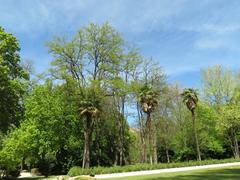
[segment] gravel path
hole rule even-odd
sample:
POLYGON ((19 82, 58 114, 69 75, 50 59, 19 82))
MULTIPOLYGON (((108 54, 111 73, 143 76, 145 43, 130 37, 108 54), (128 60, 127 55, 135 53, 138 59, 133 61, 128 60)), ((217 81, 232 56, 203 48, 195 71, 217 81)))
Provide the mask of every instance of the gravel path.
POLYGON ((19 178, 23 178, 32 177, 31 173, 27 172, 21 172, 19 178))
POLYGON ((194 170, 198 170, 212 168, 216 168, 232 166, 240 165, 240 162, 235 162, 233 163, 226 163, 220 164, 204 165, 200 166, 184 167, 178 168, 162 169, 154 170, 138 171, 122 173, 107 174, 97 175, 96 174, 95 178, 100 179, 114 178, 121 177, 137 176, 146 175, 158 174, 162 173, 175 172, 187 171, 194 170))

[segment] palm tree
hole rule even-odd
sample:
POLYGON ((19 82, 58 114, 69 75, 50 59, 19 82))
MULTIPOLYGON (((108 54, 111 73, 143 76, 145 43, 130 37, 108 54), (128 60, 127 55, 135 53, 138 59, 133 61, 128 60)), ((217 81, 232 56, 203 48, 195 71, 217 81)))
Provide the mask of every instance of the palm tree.
POLYGON ((199 146, 197 133, 196 126, 195 110, 197 106, 198 100, 198 96, 196 90, 195 90, 191 88, 188 88, 184 89, 182 94, 181 95, 183 99, 183 102, 191 112, 192 116, 192 120, 194 133, 196 148, 197 154, 197 158, 200 162, 201 160, 201 155, 199 146))
POLYGON ((80 115, 83 119, 84 133, 84 148, 83 159, 82 168, 89 168, 90 164, 90 146, 92 139, 92 134, 94 123, 95 118, 97 118, 100 112, 100 99, 98 95, 92 90, 86 89, 88 90, 82 91, 82 95, 80 103, 80 115))
MULTIPOLYGON (((152 146, 153 144, 152 139, 151 120, 151 114, 155 108, 158 104, 158 100, 159 94, 157 91, 150 87, 146 85, 142 88, 141 89, 139 95, 139 101, 141 105, 142 111, 147 114, 146 126, 148 130, 149 143, 150 155, 150 164, 153 164, 152 153, 153 155, 153 150, 152 146)), ((157 161, 156 159, 155 161, 157 161)))

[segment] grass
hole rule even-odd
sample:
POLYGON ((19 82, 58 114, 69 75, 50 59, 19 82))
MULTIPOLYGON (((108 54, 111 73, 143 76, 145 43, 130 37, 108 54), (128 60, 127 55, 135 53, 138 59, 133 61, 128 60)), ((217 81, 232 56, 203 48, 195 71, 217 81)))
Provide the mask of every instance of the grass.
MULTIPOLYGON (((157 179, 164 180, 204 180, 239 180, 240 178, 240 166, 231 166, 233 167, 215 168, 203 170, 195 170, 182 172, 170 173, 166 173, 151 175, 135 176, 120 178, 111 178, 114 180, 159 180, 157 179)), ((80 177, 82 178, 76 178, 76 180, 96 180, 96 178, 84 177, 80 177)), ((43 178, 35 177, 37 178, 32 177, 30 178, 25 178, 21 180, 24 180, 45 179, 47 178, 43 178)), ((57 178, 53 176, 46 179, 49 179, 47 180, 55 179, 57 178)), ((109 179, 100 179, 103 180, 111 180, 109 179)))
MULTIPOLYGON (((152 175, 136 176, 120 178, 112 178, 115 180, 159 180, 157 179, 166 180, 204 180, 239 180, 240 178, 240 166, 234 166, 232 167, 212 169, 203 170, 191 171, 184 172, 170 173, 158 174, 152 175)), ((103 179, 106 180, 111 180, 109 179, 103 179)))
POLYGON ((178 163, 162 163, 153 165, 147 164, 142 164, 128 165, 120 167, 121 166, 105 167, 95 167, 87 169, 81 169, 83 168, 77 166, 73 167, 69 170, 68 175, 71 177, 82 175, 99 174, 108 174, 115 173, 128 172, 145 170, 164 169, 169 168, 186 167, 202 165, 215 164, 223 163, 238 162, 240 161, 240 159, 227 159, 223 160, 206 160, 199 162, 201 161, 176 162, 178 163))

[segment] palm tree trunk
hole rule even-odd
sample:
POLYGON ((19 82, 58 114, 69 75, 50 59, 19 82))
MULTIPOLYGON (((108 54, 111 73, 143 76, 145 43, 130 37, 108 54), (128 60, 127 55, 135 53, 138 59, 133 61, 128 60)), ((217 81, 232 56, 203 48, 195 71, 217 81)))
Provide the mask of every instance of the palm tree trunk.
POLYGON ((146 126, 144 126, 143 120, 143 116, 139 103, 137 102, 136 106, 138 114, 138 121, 140 128, 140 132, 141 144, 140 149, 141 147, 141 155, 140 160, 142 163, 146 163, 147 161, 147 154, 146 139, 146 128, 147 130, 146 126))
POLYGON ((90 166, 90 145, 91 133, 89 131, 85 131, 87 132, 84 132, 84 139, 85 137, 84 141, 85 140, 84 144, 84 148, 83 161, 82 168, 89 168, 90 166))
POLYGON ((99 134, 101 134, 100 131, 99 122, 97 122, 96 133, 97 133, 96 140, 96 145, 97 159, 97 165, 100 166, 101 151, 100 146, 100 138, 99 134))
POLYGON ((147 123, 148 131, 149 145, 149 159, 151 166, 153 163, 153 150, 152 146, 153 148, 152 138, 151 123, 151 113, 147 113, 147 123))
POLYGON ((156 128, 153 133, 154 133, 153 139, 154 137, 153 142, 153 158, 154 156, 153 160, 154 158, 154 164, 157 164, 158 162, 157 148, 157 141, 156 132, 156 128))
POLYGON ((196 149, 197 153, 197 160, 200 161, 201 161, 201 155, 199 145, 197 133, 196 126, 195 112, 193 111, 192 110, 192 114, 193 128, 195 140, 196 149))
POLYGON ((85 122, 84 123, 84 148, 83 159, 82 168, 89 168, 90 166, 90 145, 92 138, 92 131, 93 125, 91 117, 87 117, 85 122))
POLYGON ((145 130, 141 129, 140 131, 141 143, 141 158, 140 158, 142 163, 146 163, 147 161, 147 151, 146 148, 147 150, 146 143, 145 137, 146 139, 144 132, 143 131, 145 130))

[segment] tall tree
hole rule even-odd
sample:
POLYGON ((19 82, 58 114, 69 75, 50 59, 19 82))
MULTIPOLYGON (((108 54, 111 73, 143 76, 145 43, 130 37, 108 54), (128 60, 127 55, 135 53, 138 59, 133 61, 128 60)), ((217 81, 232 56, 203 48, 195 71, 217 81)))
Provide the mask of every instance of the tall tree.
POLYGON ((151 115, 153 111, 156 107, 158 104, 158 100, 159 94, 157 91, 150 87, 146 85, 145 86, 141 88, 139 95, 139 101, 141 105, 143 112, 146 113, 147 117, 146 124, 147 129, 148 128, 149 146, 150 154, 149 152, 150 158, 150 164, 153 164, 153 147, 152 130, 152 122, 151 115))
POLYGON ((239 120, 240 119, 239 114, 239 106, 233 105, 227 105, 229 106, 225 106, 222 110, 222 117, 220 123, 221 130, 227 139, 229 143, 234 156, 234 158, 239 158, 240 155, 239 150, 239 145, 238 141, 239 141, 238 135, 240 127, 239 120))
POLYGON ((101 101, 98 94, 97 93, 94 89, 86 89, 83 91, 84 90, 81 91, 80 104, 80 116, 84 117, 83 118, 84 134, 84 145, 83 162, 82 167, 85 168, 89 168, 90 166, 90 148, 92 140, 92 134, 95 120, 99 114, 100 112, 101 101))
POLYGON ((19 54, 20 48, 19 44, 16 38, 12 34, 5 32, 1 26, 0 29, 0 95, 0 131, 5 132, 8 130, 10 125, 15 126, 13 125, 18 125, 19 121, 22 117, 23 113, 23 105, 22 100, 25 89, 26 90, 25 86, 23 82, 24 80, 28 79, 28 75, 23 69, 20 64, 20 58, 19 54))
POLYGON ((207 102, 219 110, 220 106, 229 102, 233 96, 234 90, 237 84, 237 79, 233 72, 231 70, 219 65, 217 65, 202 71, 202 75, 203 89, 204 95, 207 102))
POLYGON ((183 101, 186 105, 189 110, 190 112, 191 110, 192 118, 193 128, 195 140, 197 156, 197 158, 200 162, 201 160, 201 155, 199 145, 197 133, 196 127, 196 123, 195 112, 197 106, 198 100, 198 98, 196 90, 189 88, 188 89, 184 89, 183 93, 181 94, 183 99, 183 101))
POLYGON ((239 114, 240 114, 239 110, 240 108, 240 102, 239 104, 240 96, 240 89, 238 88, 236 88, 234 92, 234 94, 229 103, 221 107, 221 114, 219 126, 221 131, 227 139, 230 145, 232 151, 235 158, 239 158, 240 154, 239 149, 239 140, 238 136, 240 128, 240 124, 239 122, 240 118, 239 114))
POLYGON ((131 70, 131 66, 135 60, 136 55, 135 51, 130 50, 122 38, 116 30, 107 23, 100 25, 91 23, 90 25, 80 29, 73 39, 68 40, 65 38, 57 38, 48 44, 50 52, 54 55, 55 59, 52 63, 53 67, 51 71, 53 76, 67 82, 73 81, 75 82, 77 91, 81 92, 82 89, 87 88, 94 84, 96 89, 104 89, 104 94, 113 98, 114 104, 122 115, 116 117, 116 124, 119 129, 119 144, 118 146, 119 152, 117 153, 116 164, 118 161, 120 165, 124 164, 124 152, 123 144, 125 124, 124 120, 125 112, 125 101, 127 92, 125 85, 131 70), (124 86, 119 88, 118 83, 124 86), (126 75, 123 78, 122 74, 126 75), (132 60, 134 61, 130 63, 128 63, 132 60), (122 73, 124 70, 126 73, 122 73))

